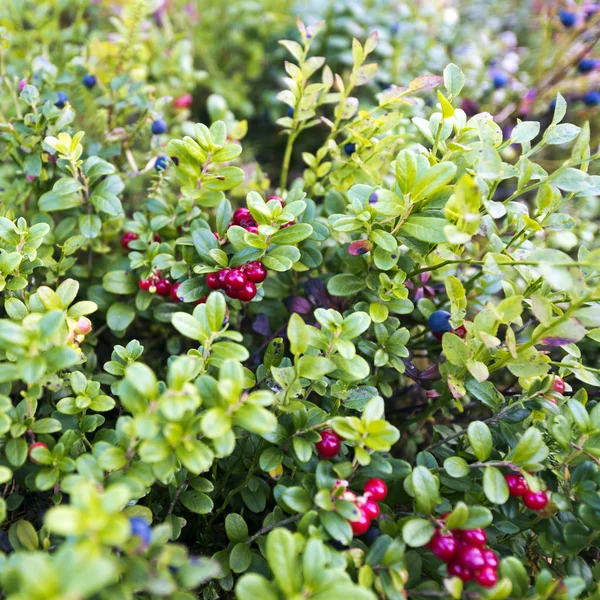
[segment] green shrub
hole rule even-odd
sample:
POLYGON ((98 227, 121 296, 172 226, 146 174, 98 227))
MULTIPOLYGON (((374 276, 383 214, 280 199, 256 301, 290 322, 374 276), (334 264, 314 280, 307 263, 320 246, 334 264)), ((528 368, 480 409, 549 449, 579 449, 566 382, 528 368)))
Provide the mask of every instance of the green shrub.
MULTIPOLYGON (((501 128, 488 111, 469 116, 460 106, 465 84, 472 100, 485 66, 473 77, 451 62, 438 74, 414 73, 379 91, 378 77, 395 82, 400 45, 393 61, 377 30, 340 48, 341 33, 362 17, 356 3, 332 5, 328 21, 289 28, 291 7, 279 2, 199 6, 131 0, 115 12, 105 2, 67 1, 7 2, 0 10, 0 292, 0 596, 8 600, 251 599, 563 599, 600 597, 597 536, 600 529, 600 376, 600 248, 596 241, 600 179, 589 123, 557 93, 551 114, 536 120, 508 119, 532 111, 513 105, 501 128), (262 62, 278 29, 287 29, 285 70, 262 62), (254 116, 265 104, 277 106, 277 123, 240 120, 235 114, 254 116), (233 48, 251 40, 229 65, 228 35, 233 48), (213 22, 204 44, 191 41, 213 22), (239 17, 237 34, 226 26, 239 17), (272 86, 256 92, 256 81, 272 86), (258 165, 264 152, 269 170, 258 165)), ((383 22, 389 5, 382 3, 362 24, 383 22)), ((430 64, 426 35, 415 41, 422 64, 430 64)), ((557 31, 566 20, 553 13, 544 26, 557 31)), ((577 26, 582 37, 596 27, 594 18, 577 26)), ((418 15, 398 39, 423 25, 418 15)), ((538 92, 556 92, 552 81, 538 92)), ((474 24, 455 27, 456 37, 474 24)))

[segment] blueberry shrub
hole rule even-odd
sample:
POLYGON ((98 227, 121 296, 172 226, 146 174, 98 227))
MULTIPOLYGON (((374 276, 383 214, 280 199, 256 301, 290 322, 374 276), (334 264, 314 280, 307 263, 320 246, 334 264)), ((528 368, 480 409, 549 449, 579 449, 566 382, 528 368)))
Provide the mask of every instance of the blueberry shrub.
POLYGON ((307 1, 263 0, 235 3, 174 0, 4 0, 0 5, 0 595, 7 600, 205 600, 600 599, 600 242, 600 154, 598 136, 600 11, 590 2, 307 1))

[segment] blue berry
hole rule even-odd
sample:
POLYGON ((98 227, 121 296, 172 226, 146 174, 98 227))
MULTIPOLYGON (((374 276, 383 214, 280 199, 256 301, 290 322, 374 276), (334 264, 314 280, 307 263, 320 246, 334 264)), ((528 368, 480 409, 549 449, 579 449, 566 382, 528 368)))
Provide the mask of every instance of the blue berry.
POLYGON ((96 86, 97 80, 97 79, 95 75, 88 73, 83 77, 82 82, 87 89, 91 89, 96 86))
POLYGON ((58 91, 56 95, 57 99, 56 103, 55 101, 55 106, 62 109, 65 105, 68 100, 68 96, 63 92, 58 91))
POLYGON ((557 105, 556 99, 553 99, 549 104, 549 111, 553 114, 556 108, 556 103, 557 105))
POLYGON ((356 150, 356 144, 352 143, 346 143, 343 148, 347 156, 351 156, 356 150))
POLYGON ((493 74, 492 80, 493 84, 496 89, 504 88, 508 82, 508 75, 503 71, 498 71, 493 74))
POLYGON ((447 311, 441 310, 437 310, 431 314, 428 320, 428 325, 430 330, 435 333, 442 333, 452 331, 452 327, 449 321, 451 314, 447 311))
POLYGON ((586 93, 583 97, 583 101, 586 106, 596 106, 600 105, 600 91, 595 90, 591 90, 586 93))
POLYGON ((135 516, 129 519, 131 528, 131 532, 133 536, 140 538, 143 546, 146 547, 150 544, 151 538, 151 529, 149 524, 144 518, 135 516))
POLYGON ((570 28, 574 26, 576 22, 576 14, 572 12, 565 9, 559 9, 559 18, 563 26, 567 28, 570 28))
POLYGON ((165 155, 160 155, 156 158, 155 165, 155 169, 159 172, 163 171, 167 169, 169 165, 169 158, 165 155))
POLYGON ((165 133, 167 130, 167 123, 162 119, 157 119, 152 122, 151 130, 153 134, 158 135, 165 133))
POLYGON ((293 118, 295 113, 294 108, 290 106, 287 109, 287 115, 289 118, 293 118))
POLYGON ((368 546, 372 545, 381 534, 381 531, 376 527, 371 527, 367 532, 364 537, 365 544, 369 545, 368 546))
POLYGON ((583 58, 578 65, 578 71, 581 73, 588 73, 592 71, 596 66, 596 60, 592 58, 583 58))

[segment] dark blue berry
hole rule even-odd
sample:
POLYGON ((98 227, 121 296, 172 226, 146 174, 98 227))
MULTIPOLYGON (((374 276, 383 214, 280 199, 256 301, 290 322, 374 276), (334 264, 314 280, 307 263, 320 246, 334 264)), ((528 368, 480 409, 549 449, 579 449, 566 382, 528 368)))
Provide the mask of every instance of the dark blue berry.
POLYGON ((567 28, 570 28, 574 26, 576 22, 576 14, 563 8, 559 10, 559 18, 563 26, 567 28))
POLYGON ((369 198, 369 202, 370 204, 374 204, 377 203, 378 199, 378 195, 377 192, 373 192, 370 196, 369 198))
POLYGON ((143 546, 146 547, 150 544, 151 538, 151 529, 149 524, 144 518, 135 516, 129 519, 131 528, 131 532, 133 536, 140 538, 143 546))
POLYGON ((87 89, 91 89, 96 86, 97 80, 97 79, 95 75, 87 73, 84 77, 83 76, 82 82, 87 89))
POLYGON ((179 166, 179 161, 178 157, 174 156, 171 156, 171 159, 176 166, 179 166))
POLYGON ((287 109, 287 115, 289 118, 293 118, 295 113, 294 108, 290 106, 287 109))
POLYGON ((495 88, 498 89, 502 88, 506 86, 508 82, 508 75, 502 71, 498 71, 493 74, 492 81, 495 88))
POLYGON ((553 99, 549 104, 549 111, 553 114, 556 108, 556 103, 557 105, 556 99, 553 99))
POLYGON ((600 105, 600 91, 595 90, 591 90, 586 93, 583 97, 583 101, 586 106, 596 106, 600 105))
POLYGON ((588 73, 595 69, 596 65, 596 60, 588 57, 589 58, 584 58, 579 62, 578 67, 578 71, 581 73, 588 73))
POLYGON ((157 119, 152 122, 151 130, 153 134, 158 135, 165 133, 167 130, 167 124, 165 120, 161 119, 157 119))
POLYGON ((160 155, 156 158, 155 165, 155 169, 159 172, 163 171, 167 169, 169 164, 169 158, 165 155, 160 155))
POLYGON ((65 105, 68 100, 68 96, 63 92, 58 91, 56 95, 57 99, 56 103, 55 101, 55 106, 62 109, 65 105))
POLYGON ((376 527, 371 527, 367 532, 364 537, 364 539, 365 543, 369 546, 375 542, 376 540, 381 534, 380 530, 376 527))
POLYGON ((356 144, 352 143, 349 142, 344 145, 343 149, 347 156, 351 156, 356 150, 356 144))
POLYGON ((447 311, 441 310, 437 310, 431 314, 428 320, 428 326, 431 331, 435 333, 442 333, 452 331, 452 327, 449 321, 451 314, 447 311))

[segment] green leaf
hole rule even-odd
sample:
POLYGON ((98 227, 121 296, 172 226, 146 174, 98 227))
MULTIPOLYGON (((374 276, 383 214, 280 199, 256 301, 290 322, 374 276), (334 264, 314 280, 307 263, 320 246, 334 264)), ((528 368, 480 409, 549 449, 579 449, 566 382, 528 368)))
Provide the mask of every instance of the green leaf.
POLYGON ((276 582, 284 596, 291 598, 301 591, 301 572, 298 559, 299 549, 297 546, 292 533, 286 529, 278 528, 270 532, 267 538, 266 549, 266 557, 276 582))
POLYGON ((422 241, 430 243, 443 243, 448 242, 444 230, 445 226, 450 223, 445 219, 434 217, 410 216, 399 231, 401 235, 409 236, 422 241))
POLYGON ((278 232, 271 236, 270 241, 275 244, 295 244, 310 237, 313 233, 313 229, 311 225, 306 223, 298 223, 280 230, 278 232))
POLYGON ((324 357, 318 357, 307 355, 301 357, 298 363, 299 371, 299 376, 312 380, 319 380, 328 373, 334 370, 336 366, 334 362, 324 357))
POLYGON ((181 503, 190 511, 197 514, 207 514, 211 512, 213 508, 213 501, 208 495, 194 490, 187 490, 181 494, 180 499, 181 503))
POLYGON ((110 306, 107 312, 107 323, 110 329, 114 331, 125 331, 132 322, 135 317, 135 310, 133 306, 125 303, 117 302, 110 306))
POLYGON ((446 66, 443 72, 444 86, 449 93, 456 97, 460 92, 464 86, 465 78, 460 68, 451 62, 450 64, 446 66))
POLYGON ((308 348, 310 338, 309 337, 309 329, 300 315, 296 313, 293 313, 288 321, 287 333, 290 344, 290 351, 295 355, 304 354, 308 348))
POLYGON ((505 504, 509 497, 509 492, 507 484, 503 474, 496 467, 486 467, 484 471, 483 482, 484 493, 490 502, 501 505, 505 504))
POLYGON ((413 471, 410 477, 413 493, 416 503, 417 510, 425 514, 432 514, 440 500, 439 495, 439 481, 425 466, 417 466, 413 471))
POLYGON ((456 456, 447 458, 444 462, 444 468, 449 475, 454 478, 461 478, 466 477, 470 473, 470 469, 467 462, 463 459, 456 456))
POLYGON ((102 284, 105 290, 112 293, 120 295, 127 295, 136 293, 138 290, 138 285, 133 273, 120 270, 115 271, 111 271, 105 274, 102 281, 102 284))
POLYGON ((311 497, 307 490, 298 486, 292 486, 285 489, 282 495, 282 499, 288 507, 296 512, 301 513, 307 512, 311 509, 312 505, 311 497))
POLYGON ((405 522, 402 529, 402 536, 407 545, 414 547, 421 547, 426 545, 432 537, 435 531, 435 527, 431 521, 420 518, 414 518, 405 522))
POLYGON ((233 573, 240 573, 246 571, 252 562, 252 556, 249 547, 244 543, 239 543, 234 546, 231 552, 229 559, 229 564, 233 573))
POLYGON ((273 585, 261 575, 251 573, 243 576, 239 579, 235 589, 238 600, 279 600, 279 596, 273 588, 273 585))
POLYGON ((474 421, 469 424, 467 431, 468 438, 475 455, 479 461, 485 461, 490 456, 493 446, 493 442, 491 433, 488 427, 485 423, 478 421, 474 421))
POLYGON ((225 520, 225 529, 227 537, 231 542, 236 543, 245 542, 248 538, 248 527, 243 517, 236 513, 229 513, 225 520))
POLYGON ((548 448, 544 443, 542 435, 540 431, 534 427, 530 427, 523 435, 516 446, 508 456, 509 460, 518 465, 526 465, 531 462, 541 462, 548 456, 548 448))
POLYGON ((343 273, 332 276, 333 277, 327 281, 327 290, 331 295, 344 297, 356 294, 364 289, 366 284, 364 279, 354 275, 343 273))
POLYGON ((519 558, 512 556, 501 559, 500 568, 500 575, 509 579, 512 584, 512 597, 517 598, 525 598, 529 587, 530 578, 526 568, 519 558))

